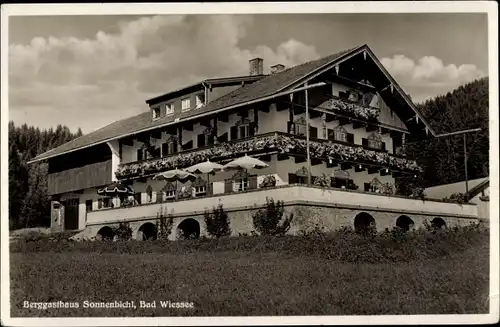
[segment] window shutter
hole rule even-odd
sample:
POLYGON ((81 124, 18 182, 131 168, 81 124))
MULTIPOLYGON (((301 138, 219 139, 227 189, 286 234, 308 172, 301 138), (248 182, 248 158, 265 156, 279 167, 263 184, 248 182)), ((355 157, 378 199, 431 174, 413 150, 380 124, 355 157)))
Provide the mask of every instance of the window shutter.
POLYGON ((332 129, 327 129, 327 139, 332 140, 334 139, 334 130, 332 129))
POLYGON ((289 121, 287 123, 287 133, 292 134, 294 134, 294 126, 293 122, 289 121))
POLYGON ((234 190, 232 190, 232 181, 233 183, 232 179, 227 179, 225 180, 224 189, 224 193, 230 193, 234 190))
POLYGON ((168 143, 166 142, 167 143, 163 143, 162 146, 162 156, 164 156, 168 155, 168 143))
POLYGON ((226 133, 222 134, 222 135, 218 137, 218 141, 221 142, 227 142, 228 140, 228 133, 226 133))
POLYGON ((288 179, 289 179, 288 183, 291 184, 297 184, 297 178, 296 174, 293 174, 289 173, 288 179))
POLYGON ((198 148, 201 147, 205 146, 205 134, 199 134, 197 137, 197 146, 198 148))
POLYGON ((156 198, 156 202, 159 203, 163 202, 163 191, 159 191, 158 193, 157 191, 156 198))
POLYGON ((232 140, 236 140, 238 137, 238 130, 237 126, 232 126, 230 129, 230 138, 231 142, 232 140))
POLYGON ((362 145, 364 146, 368 146, 368 139, 366 138, 362 138, 362 145))
POLYGON ((385 142, 381 142, 381 149, 385 151, 386 149, 386 143, 385 142))
POLYGON ((350 133, 347 133, 347 142, 353 144, 354 144, 354 134, 350 133))
POLYGON ((137 152, 137 161, 139 161, 143 160, 143 151, 142 149, 138 149, 137 152))
POLYGON ((254 136, 255 134, 256 124, 255 122, 251 122, 249 125, 249 136, 254 136))
POLYGON ((311 174, 311 185, 313 185, 316 179, 316 176, 312 176, 311 174))
POLYGON ((310 126, 309 129, 310 138, 317 138, 317 133, 318 129, 315 127, 310 126))
POLYGON ((177 153, 178 151, 178 144, 179 143, 175 142, 173 144, 173 153, 177 153))
POLYGON ((98 209, 101 209, 103 206, 103 200, 102 199, 98 199, 98 209))
POLYGON ((215 139, 214 135, 209 135, 208 138, 208 144, 206 145, 213 145, 214 143, 214 139, 215 139))
POLYGON ((213 183, 209 183, 207 186, 207 195, 213 195, 213 183))
POLYGON ((257 189, 257 175, 252 175, 248 177, 249 187, 249 189, 257 189))
POLYGON ((365 192, 369 192, 370 190, 370 183, 364 183, 364 190, 365 192))

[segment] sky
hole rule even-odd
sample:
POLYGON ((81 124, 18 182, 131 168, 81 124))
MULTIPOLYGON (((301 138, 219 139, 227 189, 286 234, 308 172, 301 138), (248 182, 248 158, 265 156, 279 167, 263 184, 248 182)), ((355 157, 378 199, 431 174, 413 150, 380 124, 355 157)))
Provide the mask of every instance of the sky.
POLYGON ((60 123, 75 131, 79 127, 87 133, 116 121, 148 110, 147 99, 207 78, 244 75, 248 73, 248 60, 255 57, 263 57, 266 74, 271 65, 279 63, 289 67, 360 45, 367 44, 406 92, 410 94, 416 103, 450 91, 463 84, 488 75, 488 42, 486 14, 427 14, 289 14, 233 15, 91 16, 18 16, 9 18, 9 118, 17 124, 25 123, 43 128, 55 127, 60 123))

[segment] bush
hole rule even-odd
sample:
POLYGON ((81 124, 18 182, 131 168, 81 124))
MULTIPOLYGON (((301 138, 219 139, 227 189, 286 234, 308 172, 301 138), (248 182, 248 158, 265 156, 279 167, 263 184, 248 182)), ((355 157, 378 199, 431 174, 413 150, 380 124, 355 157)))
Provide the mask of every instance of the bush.
POLYGON ((409 197, 415 199, 421 199, 423 202, 425 199, 425 197, 424 188, 420 187, 417 187, 413 189, 412 192, 409 197))
POLYGON ((322 176, 318 176, 315 178, 314 179, 313 185, 323 187, 330 187, 331 183, 330 181, 330 177, 323 173, 322 176))
POLYGON ((114 232, 115 236, 118 241, 127 241, 131 239, 132 237, 132 230, 129 225, 129 223, 120 223, 118 227, 116 228, 114 228, 114 232))
POLYGON ((224 210, 222 204, 220 204, 216 207, 214 207, 211 213, 207 210, 204 214, 204 219, 207 227, 207 231, 209 235, 213 237, 218 238, 225 236, 229 236, 231 232, 229 224, 229 219, 227 214, 224 210))
POLYGON ((279 201, 275 202, 272 198, 266 198, 266 208, 259 210, 252 214, 254 228, 261 234, 268 235, 284 235, 290 229, 292 218, 293 220, 293 214, 284 217, 284 201, 279 201))
POLYGON ((447 197, 443 198, 442 201, 451 203, 455 203, 462 204, 466 203, 465 194, 463 193, 454 193, 447 197))
POLYGON ((156 223, 157 231, 157 239, 160 240, 167 240, 170 235, 172 231, 173 225, 173 217, 171 213, 168 213, 167 209, 164 210, 163 206, 162 206, 157 214, 157 219, 156 223))

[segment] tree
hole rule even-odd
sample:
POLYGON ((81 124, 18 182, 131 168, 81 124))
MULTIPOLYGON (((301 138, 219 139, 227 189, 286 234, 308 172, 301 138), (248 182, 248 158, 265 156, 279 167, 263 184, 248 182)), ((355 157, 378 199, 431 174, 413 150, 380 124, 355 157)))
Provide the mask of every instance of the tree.
MULTIPOLYGON (((474 128, 481 128, 482 132, 467 134, 467 155, 468 175, 469 179, 481 178, 488 175, 489 149, 489 100, 488 78, 483 78, 464 85, 449 93, 426 101, 418 106, 423 115, 429 122, 433 128, 439 134, 474 128)), ((465 180, 465 172, 463 142, 463 135, 431 139, 407 145, 405 151, 407 155, 417 158, 420 165, 424 170, 422 175, 416 180, 411 176, 397 179, 398 191, 402 194, 411 193, 411 189, 418 186, 424 188, 436 185, 452 183, 465 180)))
POLYGON ((10 216, 9 222, 10 228, 16 229, 20 227, 19 219, 24 197, 27 187, 28 174, 25 166, 20 159, 20 155, 16 143, 12 143, 9 148, 9 218, 10 216))
POLYGON ((254 228, 260 233, 266 235, 284 235, 289 230, 291 226, 291 222, 293 218, 293 214, 290 214, 287 216, 284 215, 284 201, 275 201, 271 198, 266 198, 266 208, 257 210, 252 216, 254 228))
POLYGON ((207 232, 212 236, 218 238, 225 236, 229 236, 231 232, 229 224, 229 219, 227 213, 224 211, 222 203, 217 206, 218 207, 214 207, 211 214, 207 209, 204 214, 204 218, 207 228, 207 232))

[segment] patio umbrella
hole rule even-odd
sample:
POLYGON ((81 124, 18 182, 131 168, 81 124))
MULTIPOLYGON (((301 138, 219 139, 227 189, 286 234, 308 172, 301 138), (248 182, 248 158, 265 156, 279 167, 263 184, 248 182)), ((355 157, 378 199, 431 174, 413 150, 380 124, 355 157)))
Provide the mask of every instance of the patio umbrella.
POLYGON ((133 189, 131 187, 120 182, 116 182, 114 183, 109 185, 103 188, 99 189, 98 188, 97 194, 101 195, 110 196, 114 198, 119 197, 121 202, 122 201, 124 197, 130 195, 134 195, 135 193, 133 189))
POLYGON ((153 179, 157 180, 174 181, 176 182, 176 190, 175 195, 177 199, 178 196, 177 187, 179 181, 183 182, 188 181, 193 181, 197 179, 196 175, 186 171, 175 168, 174 170, 171 170, 160 173, 154 176, 153 179))
POLYGON ((116 182, 98 190, 97 193, 100 195, 119 195, 117 194, 126 195, 132 195, 135 193, 133 189, 131 187, 119 182, 116 182))
POLYGON ((258 159, 246 155, 244 156, 236 159, 230 162, 223 166, 223 170, 229 170, 246 169, 244 170, 253 169, 260 169, 265 168, 270 166, 266 163, 258 159))
POLYGON ((190 167, 186 168, 185 170, 192 173, 201 174, 207 174, 207 184, 210 185, 209 180, 210 173, 211 174, 216 174, 214 173, 223 170, 223 166, 219 164, 212 162, 208 159, 207 161, 199 163, 190 167))

